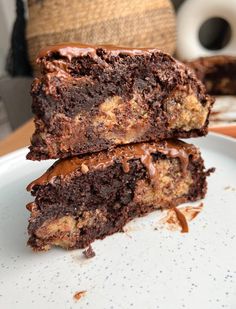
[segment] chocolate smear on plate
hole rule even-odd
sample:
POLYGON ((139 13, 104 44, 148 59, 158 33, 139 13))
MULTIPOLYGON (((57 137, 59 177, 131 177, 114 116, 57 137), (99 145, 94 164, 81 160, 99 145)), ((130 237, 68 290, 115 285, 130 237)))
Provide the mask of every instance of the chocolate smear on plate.
POLYGON ((202 210, 203 206, 203 202, 197 206, 185 206, 177 208, 177 207, 168 210, 166 214, 158 223, 162 224, 167 227, 168 230, 175 231, 181 229, 181 233, 185 233, 189 232, 188 222, 192 221, 202 210))
POLYGON ((83 297, 86 293, 86 291, 78 291, 80 292, 76 292, 73 297, 74 297, 74 299, 78 301, 79 299, 80 301, 81 297, 83 297))

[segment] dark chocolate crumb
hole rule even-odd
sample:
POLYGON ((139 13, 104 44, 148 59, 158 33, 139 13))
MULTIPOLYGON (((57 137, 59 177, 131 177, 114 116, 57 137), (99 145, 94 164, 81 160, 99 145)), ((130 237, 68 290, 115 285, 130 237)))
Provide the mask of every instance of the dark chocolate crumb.
POLYGON ((96 254, 93 249, 91 245, 89 245, 89 247, 82 252, 85 257, 85 258, 90 259, 88 258, 93 258, 96 254))

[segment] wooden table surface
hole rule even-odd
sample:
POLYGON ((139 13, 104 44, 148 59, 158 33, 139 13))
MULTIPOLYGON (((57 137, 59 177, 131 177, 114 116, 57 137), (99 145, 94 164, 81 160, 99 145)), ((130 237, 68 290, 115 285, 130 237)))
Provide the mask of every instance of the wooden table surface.
MULTIPOLYGON (((7 137, 1 141, 0 142, 0 156, 1 156, 18 149, 29 145, 30 143, 30 138, 34 130, 34 127, 33 120, 30 120, 7 137)), ((236 125, 232 126, 211 128, 210 131, 212 131, 227 135, 236 138, 236 125)))
POLYGON ((34 124, 32 120, 31 120, 27 122, 4 139, 0 141, 0 156, 4 155, 8 153, 18 149, 29 145, 30 143, 30 138, 34 130, 34 124))

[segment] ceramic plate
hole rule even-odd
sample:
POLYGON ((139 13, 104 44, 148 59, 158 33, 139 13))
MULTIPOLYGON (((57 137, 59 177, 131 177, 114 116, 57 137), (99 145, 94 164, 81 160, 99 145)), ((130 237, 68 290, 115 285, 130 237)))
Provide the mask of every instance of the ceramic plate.
POLYGON ((52 162, 32 162, 25 159, 26 149, 20 150, 0 159, 0 308, 6 309, 23 308, 58 308, 128 309, 133 308, 151 309, 158 308, 176 309, 181 308, 202 309, 236 308, 236 147, 236 142, 232 139, 210 133, 208 137, 190 140, 200 147, 207 167, 216 167, 216 172, 209 177, 209 188, 207 196, 204 200, 202 212, 190 223, 190 232, 186 234, 169 230, 160 224, 160 218, 164 213, 159 211, 131 222, 126 229, 126 233, 119 233, 93 243, 93 248, 97 255, 91 259, 85 259, 81 250, 69 251, 54 249, 45 253, 34 253, 26 246, 27 236, 26 227, 29 214, 24 205, 33 199, 25 190, 27 184, 42 173, 52 162), (80 300, 75 298, 76 293, 81 296, 80 300))
POLYGON ((211 113, 210 118, 210 126, 213 127, 231 126, 235 126, 235 130, 236 128, 236 96, 216 96, 216 100, 211 113))

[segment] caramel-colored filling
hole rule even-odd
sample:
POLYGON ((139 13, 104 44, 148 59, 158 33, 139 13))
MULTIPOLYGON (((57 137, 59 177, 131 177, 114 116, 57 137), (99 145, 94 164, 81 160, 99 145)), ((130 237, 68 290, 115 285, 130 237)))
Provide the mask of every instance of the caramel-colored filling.
POLYGON ((187 97, 184 93, 178 92, 173 92, 172 96, 168 97, 165 103, 169 117, 168 124, 169 122, 168 129, 179 129, 187 131, 194 129, 199 129, 204 126, 209 112, 209 101, 204 107, 194 94, 188 95, 187 97), (179 98, 176 103, 175 98, 179 98))
POLYGON ((134 201, 138 203, 141 202, 147 205, 154 204, 159 208, 161 206, 167 206, 173 204, 173 201, 184 195, 188 193, 190 186, 193 182, 190 171, 186 171, 185 177, 182 177, 182 171, 180 166, 178 160, 172 160, 172 162, 167 160, 157 160, 154 164, 156 175, 155 181, 156 185, 151 187, 148 180, 142 180, 138 181, 135 190, 134 201))
POLYGON ((115 96, 108 99, 100 105, 98 113, 92 121, 92 124, 95 132, 98 132, 98 136, 105 139, 109 140, 117 144, 125 144, 130 143, 136 140, 144 135, 148 131, 150 124, 149 126, 148 106, 145 104, 141 104, 141 99, 135 98, 129 101, 124 101, 120 96, 115 96))
POLYGON ((72 217, 68 215, 58 219, 48 220, 44 222, 42 226, 38 229, 37 229, 36 233, 35 233, 38 238, 44 239, 49 238, 60 233, 73 233, 76 229, 76 220, 72 217))
POLYGON ((58 219, 50 219, 44 222, 41 227, 36 230, 35 234, 38 240, 38 243, 41 243, 40 246, 44 251, 49 250, 52 245, 59 246, 64 248, 68 248, 73 247, 76 243, 77 236, 78 230, 76 226, 76 220, 71 216, 67 215, 62 217, 58 219))
MULTIPOLYGON (((76 241, 80 234, 80 230, 85 227, 88 228, 94 226, 98 223, 101 227, 107 222, 106 213, 98 209, 94 211, 84 211, 76 220, 73 216, 67 215, 57 219, 48 219, 36 230, 35 235, 41 243, 46 242, 48 246, 43 246, 43 250, 48 250, 52 245, 59 246, 65 248, 70 248, 76 245, 76 241)), ((35 217, 40 214, 38 212, 36 216, 32 213, 31 217, 35 217)))

